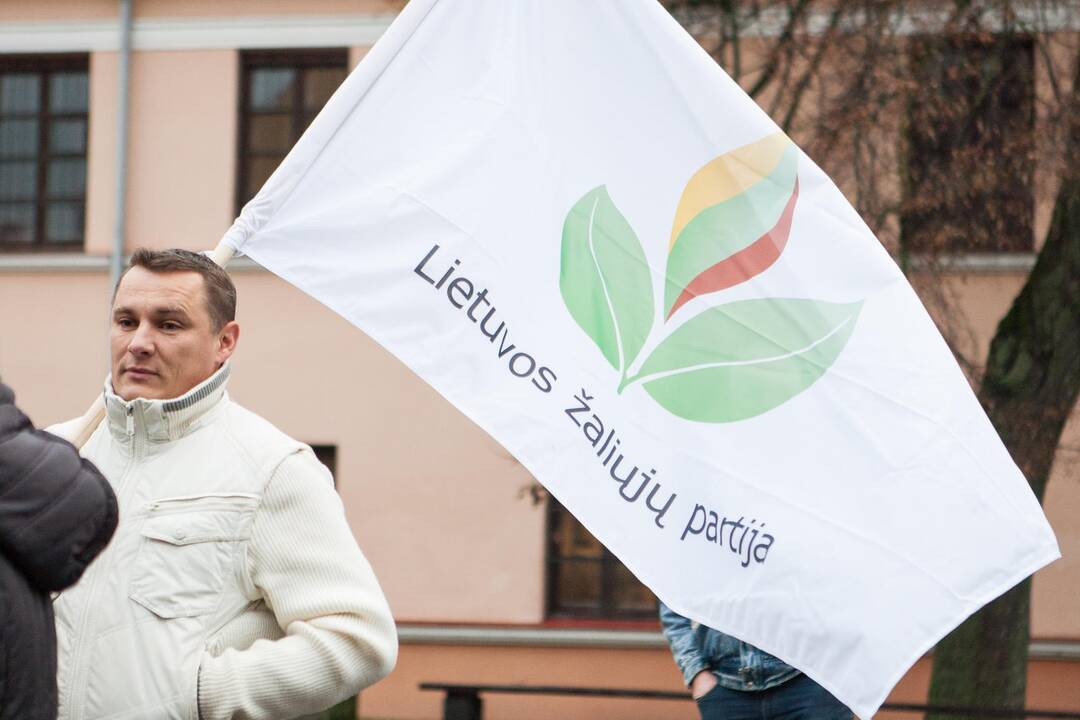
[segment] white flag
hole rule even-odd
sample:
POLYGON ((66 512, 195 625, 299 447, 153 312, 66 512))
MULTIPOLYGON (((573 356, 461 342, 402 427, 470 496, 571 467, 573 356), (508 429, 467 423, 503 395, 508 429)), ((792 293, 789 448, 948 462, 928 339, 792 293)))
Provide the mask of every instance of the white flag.
POLYGON ((413 0, 326 107, 226 236, 225 242, 321 301, 379 342, 515 455, 577 518, 673 609, 773 653, 807 673, 866 719, 908 668, 967 615, 1058 556, 1057 544, 1038 503, 986 417, 933 323, 899 270, 836 187, 653 0, 413 0))

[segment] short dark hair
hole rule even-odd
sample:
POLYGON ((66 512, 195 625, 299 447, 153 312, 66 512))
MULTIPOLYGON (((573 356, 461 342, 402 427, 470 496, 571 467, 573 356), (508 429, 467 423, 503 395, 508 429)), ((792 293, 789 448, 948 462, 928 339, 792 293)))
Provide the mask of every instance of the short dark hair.
MULTIPOLYGON (((235 319, 237 296, 235 285, 225 270, 207 256, 187 250, 175 248, 158 250, 159 249, 137 248, 128 263, 128 268, 141 267, 155 273, 178 272, 195 272, 202 276, 206 293, 207 309, 215 332, 235 319)), ((119 285, 119 280, 114 291, 114 297, 119 285)))

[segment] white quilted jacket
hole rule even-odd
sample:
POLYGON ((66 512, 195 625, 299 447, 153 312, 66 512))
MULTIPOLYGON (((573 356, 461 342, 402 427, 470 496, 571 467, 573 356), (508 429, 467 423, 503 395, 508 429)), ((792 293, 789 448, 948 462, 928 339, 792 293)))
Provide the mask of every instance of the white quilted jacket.
POLYGON ((225 392, 228 364, 205 382, 175 400, 126 402, 106 390, 107 417, 82 450, 111 481, 120 505, 120 526, 111 543, 78 584, 56 600, 61 720, 287 718, 324 709, 383 677, 396 661, 397 639, 391 614, 373 573, 352 536, 330 476, 308 448, 229 400, 225 392))

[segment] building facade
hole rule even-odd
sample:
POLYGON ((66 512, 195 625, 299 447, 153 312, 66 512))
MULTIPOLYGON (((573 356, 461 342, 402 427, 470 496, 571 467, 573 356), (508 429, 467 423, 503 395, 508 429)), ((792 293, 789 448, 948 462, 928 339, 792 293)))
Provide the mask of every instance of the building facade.
MULTIPOLYGON (((0 373, 40 426, 84 412, 108 371, 106 334, 111 258, 139 247, 211 249, 351 68, 356 65, 401 8, 394 0, 133 0, 127 80, 124 76, 124 4, 117 0, 0 2, 0 373)), ((442 695, 417 689, 419 683, 523 684, 681 690, 682 683, 656 625, 654 598, 566 512, 547 499, 518 461, 381 348, 341 318, 269 273, 242 259, 229 265, 239 290, 242 336, 229 389, 235 399, 316 448, 333 470, 355 534, 376 570, 400 625, 402 649, 397 671, 358 700, 361 717, 414 719, 439 717, 442 695)), ((1080 416, 1074 412, 1044 502, 1065 556, 1034 579, 1029 705, 1040 709, 1080 709, 1080 416)), ((949 287, 972 332, 966 341, 981 357, 1032 263, 1035 246, 993 248, 934 279, 949 287)), ((692 704, 670 701, 493 695, 485 700, 488 718, 695 718, 692 704)), ((891 700, 923 702, 930 664, 923 658, 901 682, 891 700)), ((1035 197, 1031 211, 1033 238, 1044 236, 1048 218, 1046 198, 1035 197)))

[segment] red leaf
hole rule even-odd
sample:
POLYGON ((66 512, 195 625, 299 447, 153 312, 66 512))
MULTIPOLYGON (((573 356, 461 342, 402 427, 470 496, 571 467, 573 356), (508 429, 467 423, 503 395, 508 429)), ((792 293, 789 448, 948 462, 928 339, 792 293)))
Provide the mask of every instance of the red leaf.
POLYGON ((695 297, 722 290, 735 285, 761 273, 773 264, 780 256, 789 238, 793 214, 799 191, 799 181, 796 177, 793 192, 775 226, 753 243, 703 271, 688 284, 673 304, 667 316, 668 320, 678 308, 695 297))

